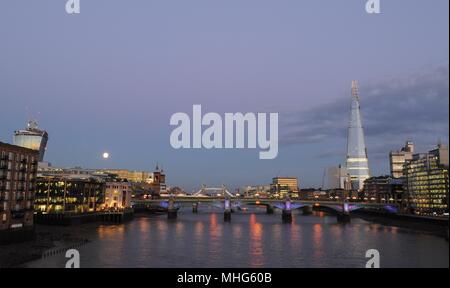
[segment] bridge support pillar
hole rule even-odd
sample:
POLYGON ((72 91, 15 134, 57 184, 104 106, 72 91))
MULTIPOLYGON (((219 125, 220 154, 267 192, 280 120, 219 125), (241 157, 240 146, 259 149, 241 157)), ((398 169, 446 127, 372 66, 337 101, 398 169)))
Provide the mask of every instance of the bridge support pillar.
POLYGON ((312 206, 308 206, 310 205, 307 206, 303 206, 302 209, 302 215, 311 215, 313 211, 312 206))
POLYGON ((228 210, 228 209, 224 211, 224 221, 226 222, 230 222, 231 220, 231 210, 228 210))
POLYGON ((193 213, 197 213, 198 211, 198 203, 193 203, 192 210, 193 213))
POLYGON ((291 223, 292 221, 292 207, 291 202, 289 198, 286 198, 286 200, 284 208, 282 211, 282 219, 283 223, 291 223))
POLYGON ((337 221, 341 223, 349 223, 351 220, 350 215, 349 213, 341 212, 337 214, 337 221))
POLYGON ((231 214, 232 212, 230 200, 227 197, 224 202, 224 221, 226 222, 230 222, 231 220, 231 214))
POLYGON ((291 223, 292 221, 292 211, 287 209, 283 209, 282 214, 282 219, 283 223, 291 223))
POLYGON ((338 212, 337 217, 337 221, 341 223, 349 223, 350 221, 350 210, 349 203, 346 201, 345 200, 342 204, 342 212, 338 212))
POLYGON ((266 213, 269 214, 273 214, 274 213, 274 209, 271 205, 267 205, 266 208, 266 213))
POLYGON ((171 198, 170 200, 169 198, 168 211, 168 219, 176 219, 177 217, 177 213, 178 209, 175 206, 173 198, 171 198))

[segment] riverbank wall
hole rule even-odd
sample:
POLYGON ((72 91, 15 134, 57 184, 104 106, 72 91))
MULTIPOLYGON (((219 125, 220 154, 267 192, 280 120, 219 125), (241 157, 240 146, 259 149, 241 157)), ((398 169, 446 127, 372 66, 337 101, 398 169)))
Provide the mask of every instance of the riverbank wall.
POLYGON ((360 218, 364 220, 380 224, 389 226, 393 226, 426 232, 434 235, 446 238, 448 241, 449 233, 449 218, 428 217, 404 214, 387 213, 387 212, 365 209, 361 209, 350 212, 351 214, 360 218))
POLYGON ((116 223, 120 223, 129 221, 133 219, 134 215, 132 210, 127 211, 117 212, 100 212, 79 214, 65 213, 43 214, 34 214, 34 220, 35 224, 48 225, 61 225, 63 226, 78 225, 86 223, 99 222, 116 223))

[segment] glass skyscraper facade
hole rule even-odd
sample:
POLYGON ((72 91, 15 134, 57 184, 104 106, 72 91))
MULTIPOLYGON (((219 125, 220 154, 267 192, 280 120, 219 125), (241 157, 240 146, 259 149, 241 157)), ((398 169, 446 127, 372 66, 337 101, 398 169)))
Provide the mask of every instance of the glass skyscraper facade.
POLYGON ((43 162, 46 147, 48 139, 48 132, 38 129, 37 121, 29 121, 26 129, 24 130, 15 131, 14 136, 14 145, 34 150, 39 152, 39 162, 43 162))
POLYGON ((73 175, 69 176, 62 175, 60 176, 37 176, 34 207, 36 211, 50 213, 56 213, 71 212, 75 213, 94 212, 102 208, 105 201, 105 182, 97 178, 92 177, 76 176, 73 175))
POLYGON ((368 163, 367 151, 365 143, 364 134, 360 110, 360 102, 357 81, 352 81, 352 88, 351 86, 352 94, 351 111, 348 131, 347 154, 346 164, 348 171, 351 177, 352 187, 353 190, 362 190, 366 179, 370 178, 370 173, 368 163))
POLYGON ((391 176, 395 178, 399 178, 404 176, 403 171, 404 165, 407 160, 411 160, 414 152, 414 145, 411 141, 407 141, 404 147, 399 151, 391 151, 389 155, 390 165, 391 176))
POLYGON ((421 215, 441 215, 448 211, 449 181, 449 177, 448 172, 449 168, 448 163, 448 148, 440 144, 437 149, 433 150, 428 153, 422 154, 415 154, 411 160, 407 160, 404 167, 405 183, 405 188, 407 195, 407 205, 413 213, 421 215))
POLYGON ((283 199, 287 197, 287 196, 291 198, 298 198, 299 196, 299 183, 297 178, 295 177, 274 177, 271 186, 272 194, 277 198, 283 199))

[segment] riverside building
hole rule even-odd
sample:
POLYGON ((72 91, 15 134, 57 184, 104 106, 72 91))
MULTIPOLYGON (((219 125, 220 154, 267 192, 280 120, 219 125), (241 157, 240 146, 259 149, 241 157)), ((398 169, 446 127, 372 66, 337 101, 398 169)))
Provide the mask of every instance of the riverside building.
POLYGON ((104 205, 104 209, 109 210, 122 210, 126 208, 131 208, 132 188, 132 184, 125 179, 123 180, 110 181, 106 182, 105 198, 104 205))
POLYGON ((404 182, 404 178, 394 178, 390 176, 381 176, 377 177, 372 177, 366 180, 365 179, 364 192, 364 196, 367 200, 367 201, 379 203, 393 203, 401 205, 402 203, 404 188, 403 189, 404 182))
POLYGON ((122 179, 126 179, 131 182, 136 183, 151 183, 154 181, 154 177, 153 173, 145 171, 140 171, 121 169, 101 169, 96 171, 106 173, 113 174, 122 179))
POLYGON ((78 213, 93 212, 101 210, 104 206, 105 200, 105 181, 99 177, 95 177, 87 175, 39 175, 36 184, 35 210, 39 212, 48 213, 78 213))
POLYGON ((404 166, 405 184, 405 191, 407 196, 405 200, 411 213, 422 215, 438 216, 448 212, 449 182, 449 176, 448 147, 441 144, 439 144, 437 148, 426 153, 413 155, 412 159, 406 161, 404 166))
POLYGON ((33 236, 33 205, 37 168, 39 156, 39 152, 37 151, 21 147, 0 142, 0 244, 26 240, 33 236))

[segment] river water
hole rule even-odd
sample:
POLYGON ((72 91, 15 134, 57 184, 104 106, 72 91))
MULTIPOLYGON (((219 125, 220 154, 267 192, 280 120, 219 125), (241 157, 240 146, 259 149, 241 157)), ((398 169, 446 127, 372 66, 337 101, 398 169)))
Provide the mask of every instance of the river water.
MULTIPOLYGON (((186 207, 179 211, 177 220, 169 221, 166 215, 137 217, 133 221, 116 225, 100 225, 95 223, 69 227, 45 227, 45 229, 56 229, 61 233, 66 232, 89 240, 88 244, 79 247, 81 267, 316 267, 358 267, 363 268, 368 260, 365 256, 368 249, 377 249, 380 254, 380 267, 449 267, 449 243, 442 238, 406 229, 371 223, 354 217, 349 225, 337 223, 336 217, 319 212, 306 216, 294 214, 293 224, 282 224, 280 214, 266 215, 264 209, 254 208, 245 212, 233 213, 231 223, 224 223, 222 212, 211 209, 194 214, 186 207)), ((64 267, 67 260, 63 252, 53 256, 26 264, 27 267, 64 267)), ((71 243, 57 243, 63 248, 71 243)))

